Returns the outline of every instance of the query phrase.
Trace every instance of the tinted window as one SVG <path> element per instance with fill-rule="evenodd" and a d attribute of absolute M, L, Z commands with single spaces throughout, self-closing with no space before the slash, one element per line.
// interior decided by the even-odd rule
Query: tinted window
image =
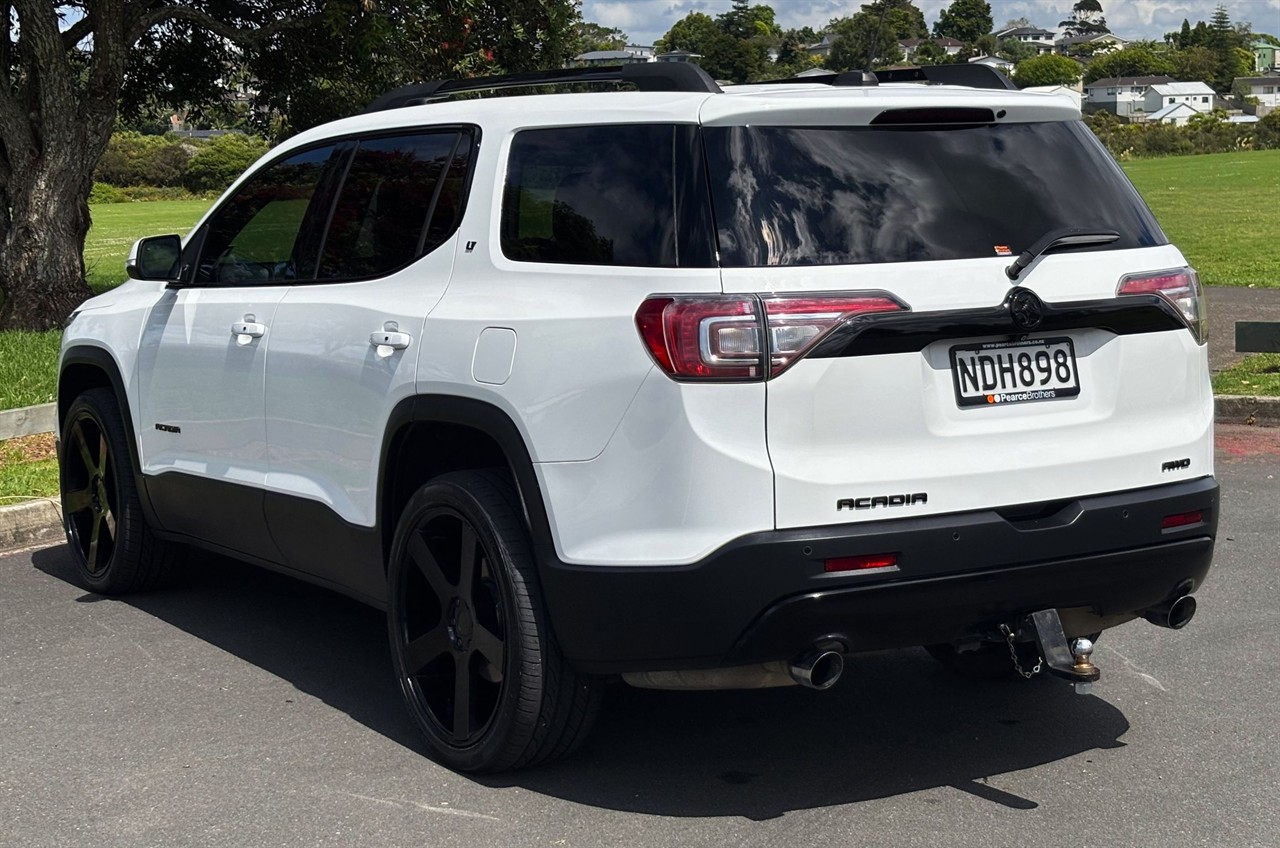
<path fill-rule="evenodd" d="M 349 169 L 332 211 L 318 271 L 320 279 L 349 279 L 381 275 L 403 266 L 440 244 L 453 230 L 460 210 L 469 146 L 456 131 L 362 140 L 353 154 Z M 435 202 L 437 211 L 427 219 Z"/>
<path fill-rule="evenodd" d="M 502 250 L 507 257 L 521 261 L 649 267 L 704 266 L 712 261 L 706 194 L 694 127 L 650 124 L 545 129 L 520 132 L 512 142 L 502 214 Z"/>
<path fill-rule="evenodd" d="M 298 278 L 297 248 L 301 229 L 322 173 L 333 149 L 329 146 L 304 152 L 275 163 L 254 175 L 216 212 L 207 225 L 195 278 L 196 283 L 243 285 L 263 284 Z"/>
<path fill-rule="evenodd" d="M 1121 238 L 1103 250 L 1164 244 L 1166 240 L 1148 209 L 1096 138 L 1079 122 L 936 128 L 873 128 L 717 127 L 704 130 L 721 261 L 726 267 L 894 262 L 994 257 L 1007 248 L 1017 255 L 1050 229 L 1071 226 L 1105 227 L 1121 232 Z"/>

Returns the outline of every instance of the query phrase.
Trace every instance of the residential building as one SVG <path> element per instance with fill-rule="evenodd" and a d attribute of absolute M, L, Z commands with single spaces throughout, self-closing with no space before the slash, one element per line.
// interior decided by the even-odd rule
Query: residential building
<path fill-rule="evenodd" d="M 702 58 L 702 54 L 697 54 L 689 51 L 681 50 L 677 50 L 656 55 L 655 60 L 658 62 L 693 62 L 698 59 Z"/>
<path fill-rule="evenodd" d="M 605 65 L 614 66 L 622 64 L 646 63 L 652 60 L 636 56 L 628 50 L 606 50 L 602 51 L 592 51 L 574 56 L 574 63 L 578 65 L 590 66 L 595 65 Z"/>
<path fill-rule="evenodd" d="M 1052 53 L 1055 48 L 1056 33 L 1051 31 L 1032 26 L 1025 27 L 1009 28 L 992 33 L 998 41 L 1009 39 L 1034 46 L 1040 54 Z"/>
<path fill-rule="evenodd" d="M 1252 44 L 1250 48 L 1255 58 L 1255 70 L 1262 73 L 1272 70 L 1280 71 L 1280 47 L 1267 42 L 1257 41 Z"/>
<path fill-rule="evenodd" d="M 831 47 L 835 40 L 829 35 L 824 35 L 820 41 L 814 44 L 806 46 L 804 49 L 808 55 L 825 59 L 829 55 Z"/>
<path fill-rule="evenodd" d="M 1183 124 L 1191 116 L 1183 110 L 1171 113 L 1167 112 L 1170 107 L 1182 105 L 1188 106 L 1197 113 L 1210 113 L 1216 104 L 1216 94 L 1210 86 L 1203 82 L 1169 82 L 1151 85 L 1144 96 L 1144 110 L 1148 120 L 1162 120 L 1166 122 Z M 1157 115 L 1173 115 L 1179 120 L 1168 120 Z"/>
<path fill-rule="evenodd" d="M 1233 91 L 1237 91 L 1248 97 L 1256 98 L 1258 102 L 1257 115 L 1262 118 L 1272 110 L 1280 107 L 1280 71 L 1253 77 L 1243 77 L 1235 78 L 1233 82 Z"/>
<path fill-rule="evenodd" d="M 969 59 L 969 63 L 974 64 L 980 64 L 995 68 L 1006 74 L 1011 74 L 1015 66 L 1015 63 L 997 56 L 982 56 Z"/>
<path fill-rule="evenodd" d="M 1065 36 L 1058 39 L 1055 43 L 1058 52 L 1064 54 L 1078 52 L 1086 46 L 1092 49 L 1092 54 L 1097 55 L 1112 52 L 1126 47 L 1130 42 L 1111 33 L 1079 36 Z"/>
<path fill-rule="evenodd" d="M 910 62 L 914 60 L 916 53 L 925 42 L 931 41 L 940 47 L 947 56 L 956 56 L 963 48 L 965 43 L 950 37 L 939 37 L 931 39 L 909 38 L 898 42 L 898 47 L 904 54 L 906 61 Z"/>
<path fill-rule="evenodd" d="M 1120 117 L 1129 117 L 1136 114 L 1143 116 L 1147 113 L 1146 98 L 1151 86 L 1173 83 L 1173 79 L 1168 76 L 1146 76 L 1139 77 L 1102 78 L 1085 87 L 1087 101 L 1095 110 L 1099 109 L 1109 111 Z"/>

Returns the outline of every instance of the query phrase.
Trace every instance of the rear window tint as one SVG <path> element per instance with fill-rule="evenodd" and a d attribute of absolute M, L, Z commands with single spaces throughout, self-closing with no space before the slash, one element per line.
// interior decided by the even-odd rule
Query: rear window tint
<path fill-rule="evenodd" d="M 721 263 L 728 267 L 878 263 L 991 257 L 1024 250 L 1049 230 L 1073 225 L 1117 229 L 1122 238 L 1100 249 L 1124 249 L 1167 243 L 1148 208 L 1095 137 L 1079 121 L 924 128 L 828 127 L 711 127 L 704 132 Z"/>
<path fill-rule="evenodd" d="M 648 124 L 558 128 L 522 131 L 514 138 L 510 152 L 501 221 L 501 243 L 504 254 L 511 259 L 532 262 L 654 267 L 705 266 L 713 263 L 708 203 L 694 126 Z"/>

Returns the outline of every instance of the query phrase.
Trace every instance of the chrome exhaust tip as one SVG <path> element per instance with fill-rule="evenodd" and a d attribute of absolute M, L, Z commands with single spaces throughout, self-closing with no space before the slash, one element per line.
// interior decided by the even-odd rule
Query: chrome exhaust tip
<path fill-rule="evenodd" d="M 1142 617 L 1149 622 L 1158 626 L 1170 629 L 1180 629 L 1190 622 L 1194 616 L 1197 608 L 1196 600 L 1190 595 L 1183 595 L 1176 598 L 1167 600 L 1142 611 Z"/>
<path fill-rule="evenodd" d="M 810 651 L 788 664 L 788 671 L 792 679 L 801 686 L 817 690 L 827 690 L 834 686 L 841 676 L 844 669 L 843 655 L 835 651 Z"/>

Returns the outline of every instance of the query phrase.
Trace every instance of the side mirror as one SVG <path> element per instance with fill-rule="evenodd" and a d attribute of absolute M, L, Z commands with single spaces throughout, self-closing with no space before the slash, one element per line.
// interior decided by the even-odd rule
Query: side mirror
<path fill-rule="evenodd" d="M 176 279 L 182 247 L 179 235 L 161 235 L 138 240 L 132 245 L 126 264 L 126 273 L 130 279 L 168 281 Z"/>

